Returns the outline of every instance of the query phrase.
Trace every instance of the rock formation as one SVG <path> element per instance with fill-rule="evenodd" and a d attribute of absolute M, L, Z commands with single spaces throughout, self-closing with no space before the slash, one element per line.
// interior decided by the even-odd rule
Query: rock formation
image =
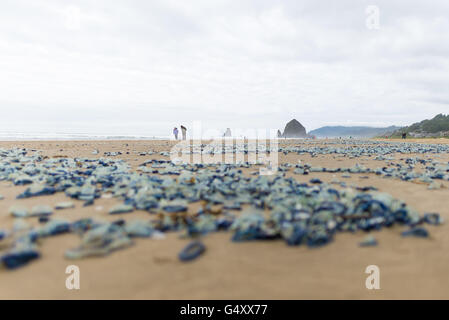
<path fill-rule="evenodd" d="M 282 138 L 282 134 L 280 130 L 278 130 L 277 133 L 277 138 Z"/>
<path fill-rule="evenodd" d="M 283 135 L 284 138 L 307 138 L 306 129 L 295 119 L 294 119 L 287 123 L 287 124 L 284 130 Z"/>

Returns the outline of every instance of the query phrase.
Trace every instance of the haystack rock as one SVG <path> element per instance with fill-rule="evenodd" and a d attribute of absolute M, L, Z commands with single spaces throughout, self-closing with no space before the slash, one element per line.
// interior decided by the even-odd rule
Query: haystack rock
<path fill-rule="evenodd" d="M 294 119 L 287 123 L 287 124 L 284 130 L 283 135 L 284 138 L 305 138 L 307 137 L 306 130 L 296 119 Z"/>

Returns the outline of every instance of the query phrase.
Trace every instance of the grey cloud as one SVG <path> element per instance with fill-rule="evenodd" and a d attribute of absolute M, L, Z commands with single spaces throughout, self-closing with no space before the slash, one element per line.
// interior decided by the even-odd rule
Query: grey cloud
<path fill-rule="evenodd" d="M 86 131 L 117 130 L 144 134 L 147 130 L 162 135 L 172 123 L 200 120 L 211 127 L 246 126 L 281 128 L 292 118 L 300 120 L 308 130 L 331 123 L 371 123 L 375 125 L 408 124 L 447 110 L 449 74 L 449 29 L 448 2 L 444 0 L 426 2 L 417 0 L 371 1 L 342 0 L 338 1 L 259 0 L 225 1 L 117 1 L 48 1 L 4 0 L 0 13 L 0 107 L 7 111 L 0 121 L 3 127 L 21 131 L 26 121 L 28 129 L 35 122 L 45 124 L 47 128 L 81 127 Z M 380 12 L 380 30 L 368 30 L 365 25 L 367 5 L 378 5 Z M 80 9 L 80 28 L 74 31 L 66 27 L 66 14 L 69 4 Z M 146 129 L 145 121 L 153 124 Z"/>

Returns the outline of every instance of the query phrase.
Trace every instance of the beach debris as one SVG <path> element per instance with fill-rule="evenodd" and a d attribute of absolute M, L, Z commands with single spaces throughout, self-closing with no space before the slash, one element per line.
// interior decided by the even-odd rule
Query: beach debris
<path fill-rule="evenodd" d="M 404 231 L 401 235 L 404 237 L 412 236 L 417 237 L 421 237 L 425 238 L 429 236 L 429 234 L 427 230 L 425 228 L 421 227 L 413 227 L 408 230 Z"/>
<path fill-rule="evenodd" d="M 71 226 L 70 222 L 63 220 L 58 220 L 54 219 L 56 220 L 47 220 L 44 225 L 37 230 L 37 235 L 41 237 L 45 237 L 57 235 L 70 232 L 71 228 Z"/>
<path fill-rule="evenodd" d="M 0 194 L 0 200 L 4 200 L 4 196 Z"/>
<path fill-rule="evenodd" d="M 161 240 L 165 239 L 166 237 L 164 233 L 160 231 L 156 230 L 152 233 L 152 239 Z"/>
<path fill-rule="evenodd" d="M 17 177 L 16 177 L 13 182 L 14 184 L 20 186 L 29 184 L 33 183 L 33 180 L 27 175 L 22 175 Z"/>
<path fill-rule="evenodd" d="M 260 228 L 264 220 L 263 214 L 257 211 L 253 212 L 244 213 L 234 221 L 234 222 L 231 226 L 231 230 L 235 230 L 234 234 L 231 241 L 238 242 L 243 241 L 256 240 L 263 237 L 262 236 Z"/>
<path fill-rule="evenodd" d="M 66 202 L 60 202 L 55 205 L 55 209 L 57 210 L 61 210 L 65 209 L 74 208 L 75 206 L 73 202 L 68 201 Z"/>
<path fill-rule="evenodd" d="M 443 223 L 443 220 L 438 213 L 425 213 L 423 217 L 423 221 L 429 224 L 434 225 L 439 225 Z"/>
<path fill-rule="evenodd" d="M 118 151 L 119 152 L 104 152 L 104 155 L 108 157 L 114 157 L 120 155 L 122 155 L 122 152 Z"/>
<path fill-rule="evenodd" d="M 333 235 L 324 230 L 320 230 L 313 232 L 309 232 L 307 239 L 307 243 L 308 247 L 313 248 L 315 248 L 323 246 L 327 244 L 332 241 L 333 237 Z"/>
<path fill-rule="evenodd" d="M 14 233 L 17 233 L 30 230 L 31 229 L 31 225 L 25 221 L 26 220 L 22 218 L 18 218 L 14 220 L 12 229 Z"/>
<path fill-rule="evenodd" d="M 33 207 L 31 212 L 31 216 L 47 216 L 52 214 L 53 212 L 53 208 L 47 205 L 37 205 Z"/>
<path fill-rule="evenodd" d="M 97 198 L 113 198 L 121 202 L 109 210 L 112 215 L 140 210 L 153 214 L 151 220 L 126 221 L 121 219 L 114 222 L 95 221 L 90 218 L 71 222 L 49 218 L 52 207 L 38 205 L 30 213 L 26 207 L 12 206 L 9 211 L 15 217 L 12 231 L 6 230 L 0 236 L 12 241 L 13 246 L 0 254 L 14 254 L 5 258 L 9 266 L 23 265 L 39 256 L 34 241 L 69 232 L 81 236 L 81 246 L 65 252 L 68 259 L 107 255 L 112 251 L 132 246 L 134 236 L 162 240 L 167 232 L 179 232 L 182 237 L 195 238 L 213 232 L 230 231 L 230 237 L 233 242 L 254 241 L 283 241 L 290 246 L 306 245 L 311 248 L 320 247 L 334 241 L 336 233 L 377 230 L 396 225 L 409 227 L 402 236 L 428 236 L 427 230 L 419 226 L 423 224 L 439 225 L 443 221 L 437 213 L 427 213 L 422 216 L 405 203 L 370 186 L 352 188 L 335 178 L 337 173 L 342 176 L 373 175 L 413 182 L 437 183 L 449 180 L 449 164 L 432 162 L 428 159 L 410 156 L 410 154 L 448 154 L 449 146 L 402 143 L 380 143 L 373 141 L 341 141 L 337 144 L 332 142 L 316 144 L 312 141 L 299 144 L 279 146 L 277 151 L 283 154 L 331 155 L 350 158 L 371 157 L 384 162 L 379 168 L 371 169 L 359 164 L 349 167 L 320 167 L 301 162 L 295 164 L 281 163 L 276 173 L 270 176 L 260 175 L 258 170 L 252 175 L 244 174 L 245 168 L 250 171 L 261 164 L 242 161 L 234 164 L 212 163 L 173 163 L 167 159 L 150 159 L 141 164 L 136 172 L 122 159 L 114 158 L 122 152 L 108 152 L 98 158 L 44 158 L 38 152 L 22 149 L 0 150 L 0 179 L 27 186 L 18 199 L 60 193 L 91 206 Z M 218 145 L 205 153 L 222 154 L 225 147 L 233 153 L 249 154 L 257 151 L 256 145 L 247 144 L 240 146 L 234 145 L 228 146 Z M 305 184 L 285 174 L 289 172 L 304 175 L 316 172 L 335 175 L 330 184 L 315 177 Z M 35 228 L 21 218 L 38 215 L 40 224 Z M 188 152 L 198 155 L 205 151 L 205 145 L 192 145 Z M 196 213 L 189 212 L 190 203 L 200 203 L 200 208 Z M 71 202 L 56 203 L 56 209 L 73 207 Z M 406 154 L 405 158 L 396 161 L 393 154 Z M 192 249 L 204 252 L 203 246 L 195 245 Z M 159 152 L 155 155 L 169 156 L 170 152 Z M 366 239 L 359 245 L 371 243 Z M 240 210 L 240 215 L 229 212 Z M 104 208 L 96 206 L 96 210 Z"/>
<path fill-rule="evenodd" d="M 14 205 L 9 208 L 9 212 L 12 216 L 21 218 L 30 216 L 29 215 L 29 212 L 27 208 L 21 205 Z"/>
<path fill-rule="evenodd" d="M 187 246 L 182 249 L 178 256 L 181 261 L 186 262 L 191 261 L 197 258 L 205 252 L 206 248 L 204 244 L 202 242 L 198 241 L 191 241 Z"/>
<path fill-rule="evenodd" d="M 377 246 L 378 242 L 377 241 L 372 235 L 369 235 L 367 236 L 358 244 L 362 247 Z"/>
<path fill-rule="evenodd" d="M 29 263 L 31 261 L 40 257 L 40 255 L 38 251 L 31 249 L 16 249 L 0 256 L 0 261 L 6 268 L 11 269 L 15 269 Z"/>
<path fill-rule="evenodd" d="M 430 183 L 428 187 L 429 190 L 438 190 L 442 188 L 443 187 L 445 186 L 440 182 L 434 181 Z"/>
<path fill-rule="evenodd" d="M 131 205 L 124 204 L 120 204 L 111 208 L 109 211 L 110 214 L 117 214 L 128 213 L 134 211 L 134 207 Z"/>
<path fill-rule="evenodd" d="M 7 248 L 5 251 L 0 252 L 0 265 L 8 269 L 14 269 L 23 266 L 40 257 L 40 253 L 37 251 L 35 243 L 38 237 L 38 235 L 21 219 L 15 219 L 18 220 L 22 220 L 23 224 L 19 227 L 15 224 L 12 234 L 4 234 L 10 241 L 2 246 Z"/>
<path fill-rule="evenodd" d="M 40 184 L 33 184 L 28 188 L 21 194 L 18 195 L 17 198 L 18 199 L 28 198 L 38 196 L 49 195 L 53 194 L 57 191 L 54 187 L 42 185 Z"/>
<path fill-rule="evenodd" d="M 151 237 L 151 236 L 155 231 L 149 222 L 140 220 L 134 220 L 129 222 L 128 222 L 124 225 L 124 229 L 128 236 L 131 237 Z"/>
<path fill-rule="evenodd" d="M 95 221 L 91 218 L 83 218 L 72 223 L 71 226 L 71 231 L 77 234 L 81 235 L 85 232 L 101 225 L 101 223 Z"/>
<path fill-rule="evenodd" d="M 329 182 L 332 184 L 339 184 L 342 182 L 340 180 L 335 177 Z"/>
<path fill-rule="evenodd" d="M 180 212 L 184 212 L 188 210 L 187 202 L 183 200 L 173 200 L 171 201 L 161 201 L 160 207 L 165 211 L 168 212 L 173 213 Z"/>
<path fill-rule="evenodd" d="M 45 223 L 49 221 L 51 219 L 47 216 L 40 216 L 38 219 L 39 223 Z"/>
<path fill-rule="evenodd" d="M 288 246 L 295 246 L 300 245 L 304 242 L 307 237 L 307 231 L 305 225 L 306 224 L 297 223 L 295 224 L 285 224 L 283 227 L 281 232 L 282 236 L 286 241 Z"/>
<path fill-rule="evenodd" d="M 105 224 L 95 227 L 83 234 L 80 246 L 76 248 L 67 250 L 64 255 L 68 259 L 78 259 L 93 256 L 102 256 L 107 255 L 111 252 L 131 246 L 133 242 L 126 234 L 125 230 L 121 226 L 111 223 L 109 224 Z"/>

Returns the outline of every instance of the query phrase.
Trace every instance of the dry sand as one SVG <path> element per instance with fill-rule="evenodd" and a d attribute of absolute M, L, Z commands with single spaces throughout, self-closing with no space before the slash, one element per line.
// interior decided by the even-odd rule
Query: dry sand
<path fill-rule="evenodd" d="M 379 243 L 378 247 L 362 248 L 357 245 L 366 234 L 360 232 L 355 234 L 338 234 L 331 244 L 315 250 L 304 247 L 288 247 L 283 241 L 236 243 L 230 241 L 231 233 L 218 233 L 207 235 L 204 239 L 207 250 L 204 256 L 190 263 L 181 263 L 176 257 L 189 240 L 179 239 L 177 234 L 168 234 L 167 239 L 136 239 L 136 246 L 115 252 L 106 257 L 69 261 L 64 258 L 64 251 L 79 244 L 78 236 L 67 234 L 46 239 L 41 247 L 42 257 L 22 268 L 12 271 L 0 270 L 0 299 L 225 299 L 388 299 L 449 299 L 449 223 L 438 227 L 427 227 L 431 234 L 430 239 L 402 238 L 400 226 L 374 233 Z M 89 157 L 100 157 L 106 151 L 121 151 L 123 155 L 117 157 L 127 160 L 133 168 L 152 157 L 136 155 L 136 151 L 168 151 L 173 142 L 163 141 L 96 141 L 80 142 L 50 141 L 44 142 L 35 141 L 31 142 L 0 142 L 0 148 L 24 147 L 41 150 L 45 156 Z M 438 212 L 449 221 L 449 189 L 427 190 L 427 185 L 382 178 L 371 174 L 368 179 L 361 179 L 359 175 L 353 173 L 351 179 L 340 179 L 359 186 L 372 185 L 406 202 L 421 212 Z M 19 200 L 14 199 L 25 187 L 12 186 L 11 182 L 0 182 L 0 194 L 6 198 L 0 201 L 0 229 L 11 228 L 13 218 L 8 213 L 8 207 L 19 202 L 29 206 L 37 203 L 52 205 L 68 199 L 62 194 Z M 352 159 L 331 155 L 314 157 L 289 154 L 280 156 L 280 162 L 295 163 L 299 160 L 316 165 L 331 167 L 349 167 L 358 162 L 373 168 L 384 166 L 384 162 L 366 158 Z M 82 202 L 76 202 L 76 208 L 54 212 L 56 216 L 73 220 L 88 216 L 114 220 L 119 217 L 110 217 L 106 211 L 118 201 L 114 199 L 98 199 L 94 206 L 82 207 Z M 71 264 L 79 265 L 81 273 L 81 290 L 66 290 L 66 267 Z M 380 267 L 380 290 L 367 290 L 365 286 L 365 267 L 375 264 Z M 308 176 L 294 176 L 300 181 L 306 182 L 314 176 L 326 181 L 330 181 L 334 175 L 330 173 L 315 173 Z M 146 211 L 120 215 L 126 219 L 151 217 Z M 428 139 L 424 141 L 420 139 L 417 143 L 448 143 L 447 140 Z M 449 154 L 438 156 L 439 161 L 449 161 Z M 101 154 L 95 156 L 90 153 L 97 148 Z M 397 154 L 396 159 L 409 157 Z M 431 155 L 418 155 L 425 158 Z M 342 174 L 335 174 L 338 179 Z"/>

